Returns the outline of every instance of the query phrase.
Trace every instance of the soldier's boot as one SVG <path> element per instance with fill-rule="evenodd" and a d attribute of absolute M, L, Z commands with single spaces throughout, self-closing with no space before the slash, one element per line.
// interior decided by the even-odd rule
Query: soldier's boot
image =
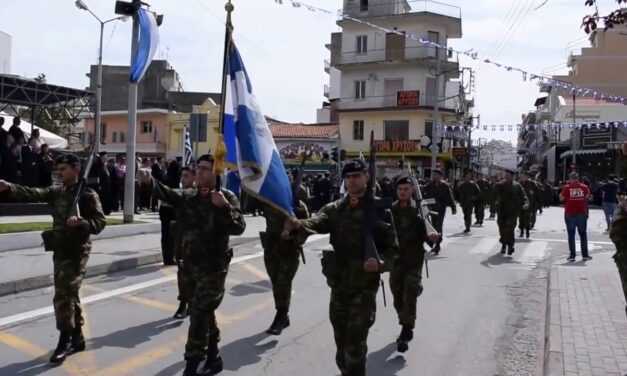
<path fill-rule="evenodd" d="M 413 338 L 413 329 L 408 326 L 403 326 L 400 334 L 397 340 L 397 351 L 403 353 L 407 351 L 408 349 L 408 344 Z"/>
<path fill-rule="evenodd" d="M 514 246 L 515 245 L 511 244 L 507 246 L 509 247 L 508 248 L 507 253 L 508 255 L 512 255 L 515 251 Z"/>
<path fill-rule="evenodd" d="M 521 238 L 522 238 L 524 234 L 524 230 L 522 228 L 518 231 L 520 231 L 519 236 Z"/>
<path fill-rule="evenodd" d="M 440 253 L 441 249 L 440 243 L 436 243 L 436 244 L 431 250 L 431 251 L 434 255 L 438 255 Z"/>
<path fill-rule="evenodd" d="M 506 252 L 506 245 L 504 244 L 503 243 L 500 251 L 501 254 L 505 254 Z"/>
<path fill-rule="evenodd" d="M 217 339 L 213 338 L 210 338 L 209 341 L 205 363 L 202 369 L 202 374 L 207 374 L 214 375 L 220 373 L 223 369 L 223 361 L 221 357 L 219 352 Z"/>
<path fill-rule="evenodd" d="M 287 310 L 283 309 L 278 309 L 273 321 L 266 333 L 272 335 L 280 335 L 284 329 L 290 326 L 290 322 Z"/>
<path fill-rule="evenodd" d="M 525 235 L 527 240 L 528 238 L 529 240 L 530 235 L 530 231 L 531 230 L 527 229 Z"/>
<path fill-rule="evenodd" d="M 71 340 L 72 352 L 81 352 L 85 350 L 86 346 L 85 339 L 82 330 L 83 329 L 79 326 L 73 330 Z"/>
<path fill-rule="evenodd" d="M 188 310 L 187 303 L 181 301 L 178 308 L 173 317 L 176 319 L 184 319 L 188 314 Z"/>
<path fill-rule="evenodd" d="M 201 362 L 201 358 L 189 358 L 191 359 L 186 359 L 186 364 L 185 368 L 183 372 L 183 376 L 198 376 L 198 368 Z"/>
<path fill-rule="evenodd" d="M 71 342 L 71 332 L 61 332 L 60 335 L 58 344 L 51 357 L 49 362 L 56 364 L 61 364 L 65 359 L 72 351 Z"/>

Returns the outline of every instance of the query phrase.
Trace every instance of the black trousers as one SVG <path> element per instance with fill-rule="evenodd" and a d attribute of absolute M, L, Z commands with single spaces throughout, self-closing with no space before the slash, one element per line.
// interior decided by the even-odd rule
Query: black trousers
<path fill-rule="evenodd" d="M 171 223 L 175 218 L 174 208 L 162 205 L 159 210 L 159 215 L 161 223 L 161 243 L 162 255 L 164 264 L 174 263 L 174 254 L 172 236 L 173 236 Z"/>

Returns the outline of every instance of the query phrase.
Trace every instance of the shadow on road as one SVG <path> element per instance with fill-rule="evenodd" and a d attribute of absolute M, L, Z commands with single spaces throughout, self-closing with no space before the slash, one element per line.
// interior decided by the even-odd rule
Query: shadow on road
<path fill-rule="evenodd" d="M 502 265 L 514 265 L 521 263 L 517 261 L 510 256 L 504 255 L 500 253 L 497 253 L 480 262 L 482 266 L 489 268 Z"/>
<path fill-rule="evenodd" d="M 402 355 L 398 354 L 394 357 L 387 359 L 396 352 L 396 343 L 391 343 L 380 350 L 370 353 L 368 357 L 368 374 L 371 374 L 379 376 L 393 376 L 395 375 L 406 366 L 406 360 Z"/>
<path fill-rule="evenodd" d="M 262 280 L 252 283 L 241 283 L 232 287 L 231 288 L 229 294 L 235 296 L 244 296 L 254 294 L 265 293 L 272 290 L 271 282 L 268 280 Z"/>
<path fill-rule="evenodd" d="M 114 282 L 123 280 L 128 277 L 139 276 L 153 273 L 163 268 L 164 266 L 160 264 L 150 265 L 150 266 L 134 268 L 122 271 L 111 271 L 107 273 L 105 277 L 95 280 L 95 282 L 100 283 Z"/>
<path fill-rule="evenodd" d="M 582 260 L 578 261 L 572 262 L 569 261 L 566 261 L 560 264 L 560 266 L 564 266 L 579 267 L 585 267 L 586 265 L 586 261 Z"/>
<path fill-rule="evenodd" d="M 54 367 L 48 362 L 49 355 L 45 355 L 35 359 L 23 362 L 9 364 L 0 368 L 0 375 L 9 375 L 32 376 L 39 375 L 48 371 Z"/>
<path fill-rule="evenodd" d="M 167 330 L 173 329 L 182 325 L 184 321 L 174 321 L 170 318 L 163 319 L 143 324 L 136 326 L 123 329 L 111 333 L 107 335 L 90 339 L 88 345 L 89 350 L 92 351 L 105 347 L 135 348 L 139 344 L 149 341 L 153 337 L 158 335 Z"/>
<path fill-rule="evenodd" d="M 259 343 L 270 336 L 264 332 L 253 335 L 237 340 L 228 344 L 221 348 L 221 352 L 224 362 L 224 370 L 236 371 L 245 366 L 255 364 L 261 361 L 261 355 L 274 348 L 278 344 L 278 340 L 274 339 L 261 344 Z"/>
<path fill-rule="evenodd" d="M 180 375 L 185 366 L 185 361 L 180 361 L 178 362 L 173 364 L 155 374 L 154 376 L 169 376 Z"/>

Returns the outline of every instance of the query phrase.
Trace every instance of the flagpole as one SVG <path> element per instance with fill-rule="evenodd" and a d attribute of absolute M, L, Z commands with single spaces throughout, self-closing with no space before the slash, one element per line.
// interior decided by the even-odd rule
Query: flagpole
<path fill-rule="evenodd" d="M 231 19 L 231 13 L 235 10 L 231 0 L 229 0 L 225 5 L 225 10 L 227 14 L 225 26 L 225 36 L 223 62 L 222 80 L 221 93 L 221 109 L 219 119 L 219 133 L 215 152 L 214 171 L 216 178 L 216 190 L 221 189 L 221 178 L 224 171 L 224 164 L 226 153 L 223 134 L 224 130 L 226 98 L 227 94 L 227 67 L 230 51 L 233 26 Z"/>

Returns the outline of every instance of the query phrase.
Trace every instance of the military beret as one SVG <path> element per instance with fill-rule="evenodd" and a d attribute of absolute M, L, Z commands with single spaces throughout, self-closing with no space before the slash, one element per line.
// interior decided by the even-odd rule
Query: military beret
<path fill-rule="evenodd" d="M 63 154 L 56 159 L 56 164 L 67 164 L 72 166 L 75 167 L 80 165 L 80 160 L 76 155 L 72 154 Z"/>
<path fill-rule="evenodd" d="M 210 162 L 208 163 L 212 163 L 214 162 L 214 158 L 213 155 L 209 154 L 204 154 L 198 158 L 197 163 L 199 163 L 203 161 Z"/>
<path fill-rule="evenodd" d="M 357 159 L 349 161 L 345 164 L 342 170 L 342 177 L 344 177 L 348 174 L 353 173 L 363 172 L 367 172 L 367 166 L 365 162 L 361 160 Z"/>
<path fill-rule="evenodd" d="M 396 179 L 396 186 L 403 184 L 413 184 L 413 183 L 412 179 L 408 176 L 401 176 Z"/>

